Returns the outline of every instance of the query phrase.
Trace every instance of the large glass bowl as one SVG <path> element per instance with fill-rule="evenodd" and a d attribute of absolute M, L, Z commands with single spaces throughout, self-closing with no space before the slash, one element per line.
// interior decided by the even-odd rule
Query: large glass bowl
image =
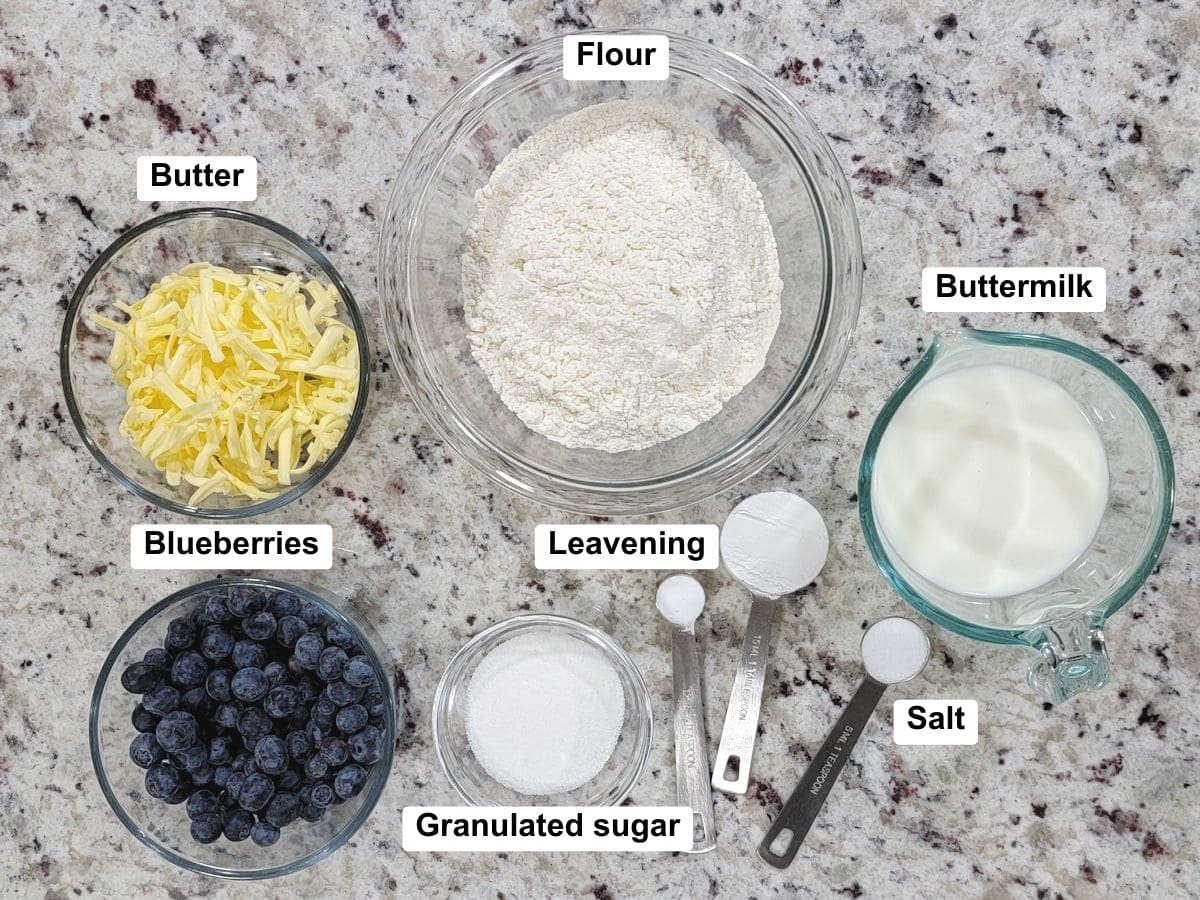
<path fill-rule="evenodd" d="M 274 511 L 309 491 L 333 469 L 354 439 L 365 409 L 370 377 L 370 359 L 365 326 L 349 288 L 323 254 L 297 234 L 265 218 L 236 209 L 192 208 L 159 215 L 125 232 L 104 251 L 84 274 L 68 306 L 60 343 L 60 371 L 67 409 L 85 445 L 105 470 L 120 484 L 144 499 L 173 512 L 204 518 L 234 518 Z M 155 282 L 191 262 L 212 262 L 242 273 L 257 268 L 279 273 L 295 272 L 335 288 L 339 295 L 338 318 L 356 334 L 359 360 L 359 381 L 355 407 L 338 446 L 302 478 L 273 498 L 261 500 L 215 494 L 194 505 L 189 498 L 195 488 L 186 482 L 174 488 L 118 429 L 127 407 L 125 388 L 118 382 L 108 362 L 113 334 L 90 321 L 96 313 L 122 322 L 126 316 L 113 305 L 118 301 L 133 302 L 146 295 Z"/>
<path fill-rule="evenodd" d="M 610 516 L 643 514 L 675 508 L 708 497 L 753 474 L 793 440 L 833 387 L 848 349 L 860 302 L 862 262 L 857 222 L 848 185 L 825 138 L 798 106 L 765 75 L 738 57 L 689 38 L 670 34 L 670 78 L 662 82 L 568 81 L 563 78 L 561 38 L 548 39 L 500 62 L 467 83 L 430 122 L 410 152 L 392 191 L 380 235 L 378 276 L 391 354 L 417 406 L 447 442 L 485 475 L 524 496 L 563 509 Z M 647 449 L 617 453 L 565 447 L 532 431 L 502 402 L 471 354 L 463 311 L 460 260 L 477 193 L 502 158 L 534 132 L 585 106 L 616 99 L 633 99 L 671 108 L 722 142 L 747 171 L 761 190 L 777 242 L 783 283 L 781 322 L 761 373 L 711 419 L 689 433 Z"/>
<path fill-rule="evenodd" d="M 359 615 L 310 590 L 275 580 L 246 577 L 230 577 L 193 585 L 174 593 L 147 610 L 119 638 L 103 664 L 94 689 L 89 718 L 89 738 L 92 761 L 101 790 L 117 817 L 139 841 L 182 869 L 209 875 L 238 880 L 264 879 L 293 873 L 323 859 L 348 842 L 369 816 L 383 791 L 391 770 L 396 734 L 396 711 L 390 686 L 391 678 L 378 641 Z M 315 824 L 300 820 L 282 829 L 278 843 L 263 849 L 249 840 L 232 843 L 222 837 L 212 844 L 199 844 L 190 838 L 188 817 L 183 805 L 170 805 L 146 795 L 143 771 L 129 757 L 129 743 L 137 735 L 129 718 L 139 698 L 124 690 L 119 680 L 124 669 L 153 647 L 161 647 L 169 621 L 196 609 L 210 591 L 241 586 L 288 591 L 317 604 L 336 622 L 340 622 L 358 637 L 384 689 L 384 755 L 372 768 L 361 793 L 343 804 L 331 806 L 323 819 Z"/>

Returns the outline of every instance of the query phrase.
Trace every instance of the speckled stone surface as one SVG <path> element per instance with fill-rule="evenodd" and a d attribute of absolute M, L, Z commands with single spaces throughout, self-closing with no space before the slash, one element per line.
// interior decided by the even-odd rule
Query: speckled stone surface
<path fill-rule="evenodd" d="M 150 0 L 41 4 L 9 0 L 0 11 L 0 456 L 4 522 L 0 539 L 0 895 L 261 894 L 535 896 L 1175 896 L 1200 892 L 1200 789 L 1198 484 L 1200 135 L 1200 10 L 1190 2 L 1043 3 L 761 2 L 464 2 L 196 3 Z M 137 152 L 255 154 L 261 167 L 260 199 L 251 207 L 320 242 L 366 306 L 382 349 L 373 271 L 376 228 L 391 179 L 419 129 L 460 83 L 520 45 L 577 28 L 638 22 L 704 38 L 752 60 L 802 104 L 828 135 L 856 193 L 867 266 L 860 331 L 838 387 L 802 438 L 759 477 L 676 518 L 719 522 L 742 494 L 771 487 L 800 490 L 827 514 L 833 548 L 822 582 L 788 607 L 777 637 L 752 790 L 743 800 L 716 799 L 720 850 L 706 857 L 607 855 L 407 855 L 399 849 L 400 807 L 455 802 L 430 746 L 429 703 L 445 661 L 475 631 L 524 609 L 551 610 L 606 621 L 644 670 L 656 699 L 658 734 L 666 736 L 670 686 L 666 630 L 655 621 L 651 574 L 541 574 L 532 567 L 532 528 L 549 514 L 492 486 L 451 454 L 419 418 L 380 352 L 367 420 L 354 447 L 327 483 L 271 521 L 330 521 L 339 551 L 332 579 L 367 611 L 397 656 L 396 691 L 409 717 L 381 806 L 349 846 L 313 869 L 273 884 L 239 887 L 180 872 L 139 845 L 107 810 L 88 761 L 85 718 L 94 676 L 114 639 L 148 604 L 201 575 L 129 571 L 128 526 L 166 518 L 104 478 L 64 416 L 57 373 L 57 337 L 68 296 L 86 266 L 121 230 L 151 214 L 133 195 Z M 868 731 L 795 865 L 781 874 L 753 855 L 758 838 L 861 677 L 856 648 L 865 621 L 904 609 L 872 566 L 857 524 L 855 481 L 860 449 L 879 405 L 937 331 L 958 321 L 915 309 L 922 264 L 1100 264 L 1109 270 L 1109 311 L 1103 315 L 973 316 L 973 325 L 1040 330 L 1079 341 L 1118 362 L 1161 410 L 1180 471 L 1175 520 L 1159 568 L 1109 630 L 1115 680 L 1105 692 L 1047 709 L 1023 685 L 1023 654 L 935 632 L 935 660 L 921 681 L 888 696 L 975 697 L 982 711 L 978 747 L 895 748 L 883 713 Z M 711 574 L 704 627 L 710 736 L 720 730 L 747 601 L 723 574 Z M 669 739 L 659 738 L 636 802 L 667 803 L 674 795 Z"/>

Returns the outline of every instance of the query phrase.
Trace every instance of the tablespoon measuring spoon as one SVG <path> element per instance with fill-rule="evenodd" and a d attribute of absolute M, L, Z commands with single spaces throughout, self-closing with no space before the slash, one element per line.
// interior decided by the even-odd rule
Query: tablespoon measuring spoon
<path fill-rule="evenodd" d="M 777 600 L 810 584 L 823 568 L 828 552 L 828 533 L 820 513 L 804 499 L 790 492 L 766 492 L 746 498 L 732 510 L 721 532 L 720 549 L 725 568 L 753 597 L 743 642 L 741 658 L 735 676 L 712 775 L 711 786 L 728 793 L 743 794 L 747 792 L 768 663 L 769 648 L 777 611 Z"/>
<path fill-rule="evenodd" d="M 680 805 L 690 807 L 693 812 L 693 845 L 689 852 L 698 853 L 715 849 L 715 816 L 709 780 L 708 758 L 697 642 L 695 636 L 695 621 L 703 610 L 705 599 L 703 587 L 694 577 L 676 574 L 664 580 L 658 587 L 656 607 L 672 626 L 673 716 L 675 743 L 677 796 Z"/>
<path fill-rule="evenodd" d="M 916 623 L 904 617 L 889 617 L 876 622 L 868 628 L 862 639 L 860 648 L 866 674 L 865 678 L 760 844 L 757 852 L 765 861 L 778 868 L 785 868 L 791 863 L 816 818 L 887 686 L 911 680 L 923 670 L 930 656 L 930 645 L 927 635 Z"/>

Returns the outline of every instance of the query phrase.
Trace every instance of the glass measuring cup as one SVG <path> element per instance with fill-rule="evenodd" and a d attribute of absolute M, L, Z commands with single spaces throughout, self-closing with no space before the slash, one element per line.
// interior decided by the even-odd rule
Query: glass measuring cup
<path fill-rule="evenodd" d="M 1030 664 L 1027 681 L 1035 691 L 1055 703 L 1104 686 L 1111 676 L 1104 635 L 1104 622 L 1135 594 L 1154 567 L 1165 542 L 1173 507 L 1174 472 L 1171 450 L 1159 418 L 1142 392 L 1120 368 L 1095 352 L 1069 341 L 1045 336 L 963 329 L 941 333 L 885 404 L 868 437 L 859 470 L 859 509 L 864 536 L 878 567 L 900 596 L 929 620 L 966 637 L 995 643 L 1026 645 L 1040 654 Z M 1066 570 L 1044 585 L 1011 596 L 991 598 L 959 594 L 936 585 L 904 562 L 878 526 L 872 495 L 876 455 L 883 436 L 900 405 L 921 383 L 961 367 L 996 364 L 1018 367 L 1056 382 L 1074 398 L 1103 441 L 1109 468 L 1109 501 L 1094 539 Z"/>

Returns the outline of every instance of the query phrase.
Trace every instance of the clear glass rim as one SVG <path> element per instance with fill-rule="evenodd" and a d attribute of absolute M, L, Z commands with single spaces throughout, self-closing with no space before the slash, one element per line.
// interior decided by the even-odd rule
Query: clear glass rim
<path fill-rule="evenodd" d="M 631 712 L 637 724 L 633 754 L 620 779 L 615 782 L 602 806 L 618 806 L 631 794 L 647 765 L 653 743 L 653 706 L 649 690 L 639 668 L 625 650 L 609 635 L 595 626 L 570 617 L 554 614 L 529 613 L 515 616 L 497 622 L 472 637 L 454 654 L 439 680 L 432 703 L 432 741 L 441 768 L 454 790 L 471 806 L 490 806 L 488 799 L 474 795 L 451 765 L 444 747 L 452 691 L 465 687 L 463 678 L 469 665 L 494 645 L 497 639 L 515 631 L 547 627 L 559 628 L 600 648 L 617 666 L 632 686 L 638 707 Z"/>
<path fill-rule="evenodd" d="M 1079 614 L 1067 614 L 1035 625 L 1008 629 L 984 626 L 961 619 L 930 603 L 894 566 L 879 532 L 872 507 L 872 483 L 875 459 L 882 436 L 901 404 L 917 386 L 942 352 L 948 339 L 963 338 L 997 346 L 1041 349 L 1069 356 L 1098 370 L 1123 391 L 1139 412 L 1155 444 L 1155 461 L 1163 481 L 1163 495 L 1157 512 L 1153 538 L 1147 552 L 1116 589 L 1107 604 L 1084 612 L 1101 623 L 1123 607 L 1137 592 L 1156 566 L 1169 532 L 1173 509 L 1174 469 L 1171 447 L 1161 421 L 1146 395 L 1120 367 L 1095 351 L 1071 341 L 1045 335 L 960 328 L 946 331 L 935 336 L 925 353 L 887 401 L 872 426 L 861 457 L 858 479 L 858 505 L 862 532 L 875 563 L 896 593 L 923 616 L 944 628 L 981 641 L 1004 644 L 1031 644 L 1027 637 L 1031 632 L 1042 631 Z"/>
<path fill-rule="evenodd" d="M 324 846 L 286 864 L 258 869 L 231 869 L 190 860 L 165 846 L 141 829 L 125 810 L 108 780 L 100 749 L 100 716 L 102 700 L 115 667 L 127 645 L 157 615 L 213 588 L 241 585 L 286 591 L 315 602 L 353 633 L 362 633 L 362 628 L 331 601 L 310 589 L 274 579 L 245 576 L 231 576 L 202 582 L 179 589 L 147 609 L 121 634 L 108 654 L 98 674 L 92 695 L 88 720 L 90 756 L 95 774 L 103 795 L 116 816 L 134 837 L 168 861 L 185 870 L 230 880 L 264 880 L 294 873 L 319 862 L 346 844 L 372 813 L 390 777 L 396 740 L 396 712 L 394 699 L 389 688 L 389 676 L 371 641 L 364 640 L 364 647 L 379 677 L 386 705 L 384 754 L 372 771 L 371 781 L 362 796 L 362 803 L 355 815 Z"/>
<path fill-rule="evenodd" d="M 350 289 L 324 254 L 301 236 L 270 219 L 242 210 L 218 207 L 195 207 L 156 215 L 123 233 L 100 254 L 83 275 L 68 304 L 60 339 L 60 378 L 68 413 L 83 443 L 102 468 L 125 489 L 160 508 L 191 517 L 211 519 L 232 519 L 250 517 L 277 510 L 307 493 L 329 474 L 344 455 L 353 441 L 364 416 L 370 383 L 370 356 L 367 331 L 363 317 Z M 136 239 L 160 227 L 181 221 L 205 218 L 234 220 L 258 226 L 282 238 L 318 266 L 338 291 L 356 335 L 359 359 L 359 380 L 355 406 L 340 443 L 303 481 L 278 496 L 237 507 L 219 508 L 197 507 L 162 495 L 137 483 L 105 454 L 87 427 L 72 386 L 71 375 L 71 346 L 76 320 L 93 283 L 115 255 Z"/>
<path fill-rule="evenodd" d="M 453 449 L 488 478 L 531 500 L 577 513 L 629 516 L 664 512 L 706 499 L 762 469 L 795 438 L 811 416 L 790 416 L 812 377 L 827 369 L 839 373 L 850 348 L 861 297 L 861 238 L 850 188 L 827 140 L 803 110 L 758 69 L 738 55 L 677 33 L 645 28 L 601 28 L 578 34 L 662 34 L 684 53 L 672 53 L 671 68 L 711 80 L 715 73 L 728 80 L 730 73 L 716 70 L 717 61 L 733 67 L 761 118 L 776 132 L 786 126 L 785 143 L 792 147 L 803 134 L 806 150 L 827 163 L 820 179 L 797 157 L 796 162 L 816 209 L 825 272 L 817 324 L 804 358 L 784 390 L 751 427 L 711 456 L 659 477 L 608 482 L 566 475 L 509 455 L 457 410 L 452 391 L 445 391 L 418 342 L 408 339 L 413 329 L 405 320 L 421 316 L 414 280 L 417 268 L 410 263 L 418 223 L 427 205 L 431 179 L 446 154 L 445 139 L 459 128 L 461 109 L 508 75 L 524 73 L 536 61 L 550 68 L 561 68 L 561 36 L 544 39 L 496 63 L 463 85 L 428 123 L 415 142 L 392 188 L 378 246 L 378 276 L 390 355 L 419 411 Z M 854 306 L 845 334 L 831 326 L 835 303 Z M 705 73 L 692 67 L 688 53 L 714 59 L 712 72 Z M 835 376 L 814 399 L 814 415 L 837 382 Z M 389 242 L 389 222 L 398 222 L 399 239 Z M 844 210 L 836 229 L 830 220 L 834 207 Z"/>

